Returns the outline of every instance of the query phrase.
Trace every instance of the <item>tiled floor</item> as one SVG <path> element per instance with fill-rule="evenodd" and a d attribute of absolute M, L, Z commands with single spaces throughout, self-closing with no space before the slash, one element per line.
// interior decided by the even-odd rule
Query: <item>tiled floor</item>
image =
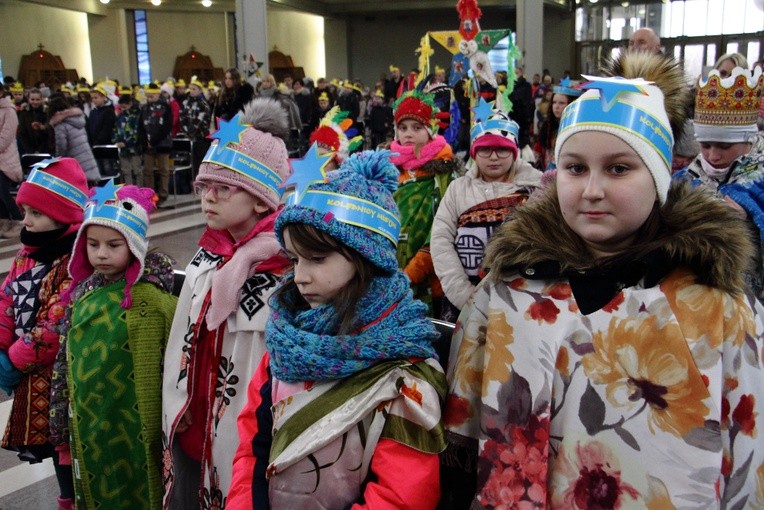
<path fill-rule="evenodd" d="M 55 510 L 58 490 L 51 460 L 49 459 L 41 464 L 33 465 L 18 460 L 14 453 L 0 449 L 0 510 Z M 150 246 L 170 255 L 176 260 L 175 268 L 184 269 L 197 250 L 197 242 L 204 228 L 204 220 L 200 212 L 198 201 L 191 196 L 179 196 L 176 209 L 164 210 L 153 213 L 149 232 Z M 0 273 L 4 278 L 13 256 L 19 247 L 18 242 L 2 241 L 0 245 Z M 11 401 L 5 393 L 0 390 L 0 433 L 4 431 L 11 405 Z"/>

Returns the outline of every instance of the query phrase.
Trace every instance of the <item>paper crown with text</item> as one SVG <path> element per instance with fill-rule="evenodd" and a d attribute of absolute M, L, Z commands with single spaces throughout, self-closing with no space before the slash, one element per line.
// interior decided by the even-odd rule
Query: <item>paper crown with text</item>
<path fill-rule="evenodd" d="M 764 90 L 764 75 L 760 68 L 751 70 L 735 67 L 728 78 L 722 78 L 717 70 L 711 71 L 707 79 L 700 78 L 695 99 L 695 114 L 694 119 L 696 136 L 699 141 L 732 142 L 744 142 L 747 136 L 757 133 L 757 118 Z"/>
<path fill-rule="evenodd" d="M 305 223 L 325 232 L 358 252 L 377 266 L 386 271 L 397 271 L 397 259 L 395 254 L 400 228 L 399 212 L 393 194 L 397 188 L 398 170 L 390 161 L 391 154 L 388 150 L 365 151 L 351 155 L 337 170 L 327 172 L 325 168 L 331 155 L 319 155 L 317 145 L 313 144 L 304 158 L 289 160 L 294 172 L 281 186 L 291 191 L 285 200 L 286 204 L 276 221 L 275 231 L 283 245 L 283 228 L 290 223 Z"/>

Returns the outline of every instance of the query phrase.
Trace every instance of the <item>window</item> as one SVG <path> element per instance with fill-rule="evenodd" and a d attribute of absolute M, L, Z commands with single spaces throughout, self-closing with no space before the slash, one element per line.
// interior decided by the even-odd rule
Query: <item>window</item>
<path fill-rule="evenodd" d="M 141 85 L 151 83 L 151 74 L 150 57 L 148 41 L 147 18 L 145 10 L 133 10 L 134 17 L 135 33 L 136 57 L 138 72 L 138 81 Z"/>

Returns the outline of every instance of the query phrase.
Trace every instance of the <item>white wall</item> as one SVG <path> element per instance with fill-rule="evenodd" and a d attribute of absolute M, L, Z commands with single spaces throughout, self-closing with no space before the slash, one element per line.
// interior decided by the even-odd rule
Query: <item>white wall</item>
<path fill-rule="evenodd" d="M 268 8 L 267 12 L 268 20 L 268 31 L 267 38 L 269 45 L 268 51 L 273 51 L 274 47 L 279 51 L 291 57 L 295 66 L 304 68 L 306 76 L 314 78 L 326 75 L 326 62 L 324 40 L 325 31 L 324 26 L 324 18 L 319 16 L 297 12 L 297 11 Z"/>
<path fill-rule="evenodd" d="M 128 26 L 127 17 L 132 23 L 132 17 L 128 17 L 122 9 L 107 10 L 107 16 L 88 15 L 88 19 L 90 39 L 94 43 L 90 46 L 92 62 L 92 81 L 99 81 L 106 78 L 117 79 L 122 83 L 131 83 L 135 81 L 132 76 L 130 65 L 130 52 L 134 53 L 134 41 L 128 37 Z"/>
<path fill-rule="evenodd" d="M 66 68 L 76 69 L 80 76 L 85 76 L 89 81 L 93 76 L 87 14 L 63 9 L 35 4 L 22 4 L 14 2 L 1 2 L 0 7 L 0 34 L 3 34 L 0 49 L 4 74 L 17 77 L 22 56 L 32 53 L 40 43 L 48 51 L 54 55 L 60 56 Z"/>

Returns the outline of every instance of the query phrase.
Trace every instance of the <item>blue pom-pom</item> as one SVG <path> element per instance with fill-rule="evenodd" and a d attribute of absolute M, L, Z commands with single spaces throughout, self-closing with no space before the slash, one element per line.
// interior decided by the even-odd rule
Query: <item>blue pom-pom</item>
<path fill-rule="evenodd" d="M 343 162 L 341 170 L 351 170 L 362 175 L 368 180 L 375 181 L 392 193 L 396 191 L 398 187 L 398 172 L 397 167 L 389 160 L 392 155 L 391 151 L 384 149 L 379 149 L 375 150 L 369 150 L 353 154 Z"/>

